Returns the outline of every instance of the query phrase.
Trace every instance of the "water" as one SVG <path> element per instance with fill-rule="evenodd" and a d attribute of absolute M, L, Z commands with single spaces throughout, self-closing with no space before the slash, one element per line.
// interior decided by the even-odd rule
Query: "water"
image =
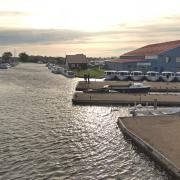
<path fill-rule="evenodd" d="M 78 79 L 68 79 L 60 75 L 52 74 L 43 64 L 21 64 L 14 68 L 6 70 L 0 70 L 0 179 L 74 179 L 83 180 L 90 179 L 94 180 L 101 179 L 156 179 L 163 180 L 169 178 L 167 174 L 161 169 L 156 166 L 146 155 L 136 150 L 129 142 L 125 140 L 121 132 L 117 127 L 116 121 L 118 116 L 127 116 L 128 112 L 126 107 L 96 106 L 72 106 L 71 99 Z"/>

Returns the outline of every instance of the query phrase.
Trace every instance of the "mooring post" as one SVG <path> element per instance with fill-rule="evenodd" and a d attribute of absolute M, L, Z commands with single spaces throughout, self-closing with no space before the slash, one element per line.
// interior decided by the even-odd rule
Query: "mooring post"
<path fill-rule="evenodd" d="M 157 99 L 154 99 L 154 109 L 157 109 Z"/>
<path fill-rule="evenodd" d="M 140 96 L 140 99 L 139 100 L 141 105 L 141 94 Z"/>

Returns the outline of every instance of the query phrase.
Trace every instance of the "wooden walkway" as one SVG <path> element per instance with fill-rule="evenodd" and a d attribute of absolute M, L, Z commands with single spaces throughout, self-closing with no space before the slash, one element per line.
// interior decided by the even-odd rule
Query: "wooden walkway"
<path fill-rule="evenodd" d="M 130 137 L 135 143 L 141 147 L 151 155 L 162 164 L 165 168 L 169 170 L 179 179 L 180 177 L 180 130 L 179 132 L 180 126 L 180 113 L 175 114 L 171 115 L 147 116 L 125 117 L 121 118 L 121 116 L 118 120 L 118 124 L 122 131 L 124 133 Z"/>
<path fill-rule="evenodd" d="M 180 106 L 180 95 L 172 94 L 133 94 L 113 93 L 89 93 L 79 92 L 75 92 L 73 96 L 72 102 L 75 104 L 93 104 L 97 105 L 102 104 L 111 104 L 130 105 L 139 104 L 139 103 L 143 105 L 154 105 L 154 102 L 155 104 L 157 100 L 157 106 Z"/>

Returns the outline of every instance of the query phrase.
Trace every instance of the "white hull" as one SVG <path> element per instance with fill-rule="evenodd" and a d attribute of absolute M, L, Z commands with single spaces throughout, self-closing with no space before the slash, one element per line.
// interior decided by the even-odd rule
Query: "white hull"
<path fill-rule="evenodd" d="M 172 82 L 175 78 L 175 73 L 171 72 L 162 72 L 162 73 L 161 77 L 163 81 L 168 82 Z"/>
<path fill-rule="evenodd" d="M 158 81 L 160 76 L 154 76 L 146 75 L 146 79 L 149 81 L 154 81 L 152 82 Z"/>
<path fill-rule="evenodd" d="M 126 76 L 116 75 L 119 80 L 121 81 L 128 80 L 129 76 Z"/>
<path fill-rule="evenodd" d="M 167 82 L 172 82 L 175 78 L 175 76 L 171 76 L 167 78 L 166 76 L 161 76 L 164 81 Z"/>
<path fill-rule="evenodd" d="M 139 75 L 141 76 L 133 76 L 132 74 L 131 79 L 135 81 L 139 81 L 143 79 L 144 76 Z"/>
<path fill-rule="evenodd" d="M 75 73 L 71 71 L 67 71 L 65 70 L 62 74 L 67 77 L 70 78 L 71 78 L 75 77 Z"/>
<path fill-rule="evenodd" d="M 179 81 L 180 83 L 180 77 L 178 77 L 180 76 L 176 77 L 177 81 Z"/>
<path fill-rule="evenodd" d="M 177 72 L 176 75 L 176 80 L 180 82 L 180 72 Z"/>
<path fill-rule="evenodd" d="M 105 75 L 105 80 L 113 80 L 115 77 L 115 75 L 107 75 L 106 77 Z"/>

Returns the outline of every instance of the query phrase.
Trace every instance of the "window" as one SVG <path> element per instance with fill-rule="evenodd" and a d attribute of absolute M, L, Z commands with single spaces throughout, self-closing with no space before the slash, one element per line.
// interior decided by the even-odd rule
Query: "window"
<path fill-rule="evenodd" d="M 170 63 L 171 61 L 171 57 L 167 56 L 165 60 L 167 62 L 165 63 Z"/>
<path fill-rule="evenodd" d="M 180 63 L 180 57 L 176 57 L 176 62 L 179 63 Z"/>

